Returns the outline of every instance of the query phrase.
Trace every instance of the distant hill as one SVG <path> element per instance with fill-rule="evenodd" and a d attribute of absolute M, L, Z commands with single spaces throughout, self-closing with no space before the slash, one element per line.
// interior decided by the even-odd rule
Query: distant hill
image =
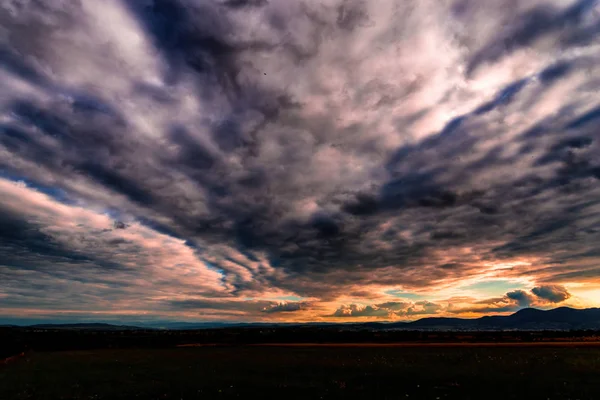
<path fill-rule="evenodd" d="M 157 323 L 148 323 L 141 326 L 145 326 L 156 329 L 179 330 L 187 330 L 210 329 L 232 327 L 239 326 L 243 326 L 248 324 L 233 323 L 223 322 L 161 322 Z"/>
<path fill-rule="evenodd" d="M 99 331 L 118 330 L 134 330 L 147 329 L 142 327 L 123 325 L 115 325 L 104 323 L 78 323 L 74 324 L 39 324 L 27 326 L 30 328 L 39 329 L 60 329 L 83 330 L 95 330 Z"/>
<path fill-rule="evenodd" d="M 600 329 L 600 308 L 576 309 L 565 307 L 561 307 L 550 310 L 542 310 L 531 308 L 523 309 L 511 315 L 505 316 L 486 316 L 475 319 L 447 318 L 425 318 L 412 322 L 387 324 L 385 329 L 410 329 L 455 330 L 565 330 L 592 329 Z"/>
<path fill-rule="evenodd" d="M 44 324 L 30 325 L 29 328 L 46 329 L 70 329 L 107 331 L 112 330 L 129 330 L 152 329 L 177 330 L 200 330 L 211 329 L 244 328 L 324 327 L 345 330 L 435 330 L 439 331 L 458 330 L 464 331 L 493 330 L 571 330 L 600 329 L 600 308 L 576 309 L 565 307 L 561 307 L 550 310 L 542 310 L 531 308 L 523 309 L 511 315 L 505 316 L 486 316 L 474 319 L 439 317 L 432 317 L 424 318 L 411 322 L 378 322 L 356 323 L 251 323 L 217 322 L 163 322 L 140 324 L 139 326 L 115 325 L 104 323 L 52 324 Z"/>

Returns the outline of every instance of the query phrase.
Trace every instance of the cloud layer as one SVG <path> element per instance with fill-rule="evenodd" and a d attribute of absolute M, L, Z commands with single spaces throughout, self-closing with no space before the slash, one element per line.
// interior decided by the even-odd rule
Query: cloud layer
<path fill-rule="evenodd" d="M 424 316 L 437 316 L 449 314 L 480 314 L 513 312 L 526 307 L 550 308 L 569 299 L 571 295 L 564 286 L 556 285 L 548 285 L 533 288 L 529 291 L 518 289 L 507 293 L 502 297 L 479 300 L 472 298 L 452 298 L 438 303 L 427 301 L 390 301 L 382 303 L 369 305 L 357 304 L 343 305 L 334 312 L 333 317 L 345 317 L 349 318 L 372 317 L 388 319 L 417 319 Z"/>
<path fill-rule="evenodd" d="M 559 303 L 596 305 L 600 298 L 576 296 L 600 286 L 599 252 L 600 232 L 600 96 L 600 6 L 596 0 L 494 1 L 485 6 L 474 0 L 379 1 L 341 0 L 312 1 L 126 0 L 91 1 L 8 0 L 0 9 L 0 314 L 132 316 L 154 318 L 262 320 L 267 319 L 316 320 L 338 317 L 413 318 L 418 315 L 501 312 L 527 306 L 549 306 Z M 514 282 L 504 297 L 465 289 L 467 284 Z"/>

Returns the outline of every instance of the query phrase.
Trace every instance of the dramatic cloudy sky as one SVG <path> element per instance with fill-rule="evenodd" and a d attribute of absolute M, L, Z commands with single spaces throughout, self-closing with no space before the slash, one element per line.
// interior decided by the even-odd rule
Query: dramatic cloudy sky
<path fill-rule="evenodd" d="M 524 307 L 600 306 L 600 0 L 5 0 L 0 2 L 0 320 L 166 320 L 297 321 L 408 320 L 435 315 L 473 316 L 512 312 Z"/>

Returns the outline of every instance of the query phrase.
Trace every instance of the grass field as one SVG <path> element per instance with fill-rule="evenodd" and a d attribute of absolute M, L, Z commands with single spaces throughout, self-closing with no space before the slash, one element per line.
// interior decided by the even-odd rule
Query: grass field
<path fill-rule="evenodd" d="M 397 399 L 600 399 L 600 347 L 422 347 L 383 347 L 355 346 L 337 347 L 315 346 L 290 347 L 266 346 L 241 346 L 237 347 L 200 347 L 145 350 L 139 349 L 31 353 L 10 364 L 0 367 L 0 399 L 196 399 L 229 398 L 324 399 L 334 398 Z"/>

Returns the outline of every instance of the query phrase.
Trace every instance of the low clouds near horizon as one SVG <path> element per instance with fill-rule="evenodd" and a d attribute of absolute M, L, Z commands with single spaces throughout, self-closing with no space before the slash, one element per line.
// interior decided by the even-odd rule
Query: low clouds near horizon
<path fill-rule="evenodd" d="M 444 304 L 427 301 L 404 301 L 400 302 L 394 301 L 377 304 L 366 305 L 358 304 L 343 305 L 334 312 L 333 317 L 347 317 L 351 318 L 366 317 L 373 317 L 389 319 L 417 319 L 424 316 L 435 316 L 453 314 L 480 314 L 514 312 L 527 307 L 550 308 L 569 299 L 571 295 L 565 287 L 558 285 L 535 287 L 529 291 L 519 289 L 506 293 L 503 297 L 480 300 L 460 298 L 451 299 Z"/>
<path fill-rule="evenodd" d="M 103 1 L 9 0 L 0 4 L 0 318 L 242 320 L 413 319 L 430 315 L 474 315 L 509 312 L 525 307 L 592 306 L 600 304 L 600 156 L 600 2 L 595 0 L 499 0 L 483 3 L 473 0 L 296 1 L 278 0 L 111 0 Z"/>

